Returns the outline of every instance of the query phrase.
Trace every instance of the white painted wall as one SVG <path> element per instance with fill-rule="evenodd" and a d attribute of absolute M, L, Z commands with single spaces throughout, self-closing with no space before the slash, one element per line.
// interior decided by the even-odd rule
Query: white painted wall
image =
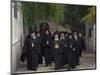
<path fill-rule="evenodd" d="M 22 49 L 23 41 L 23 16 L 21 8 L 21 3 L 19 2 L 17 2 L 17 18 L 14 17 L 14 8 L 15 4 L 16 3 L 12 2 L 12 12 L 11 10 L 12 14 L 12 51 L 11 49 L 12 54 L 11 52 L 12 56 L 11 55 L 12 61 L 11 60 L 12 65 L 11 63 L 12 67 L 11 66 L 12 70 L 10 71 L 15 72 L 17 70 L 20 65 L 20 57 Z"/>

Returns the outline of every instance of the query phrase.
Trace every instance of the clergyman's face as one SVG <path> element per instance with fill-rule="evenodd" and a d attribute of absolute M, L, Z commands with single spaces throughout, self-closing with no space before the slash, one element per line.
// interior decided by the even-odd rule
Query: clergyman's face
<path fill-rule="evenodd" d="M 32 37 L 36 35 L 35 34 L 34 31 L 31 35 Z"/>
<path fill-rule="evenodd" d="M 82 37 L 82 35 L 83 34 L 79 33 L 79 37 Z"/>
<path fill-rule="evenodd" d="M 68 35 L 66 32 L 65 36 L 67 37 Z"/>
<path fill-rule="evenodd" d="M 72 39 L 72 36 L 70 34 L 69 39 Z"/>
<path fill-rule="evenodd" d="M 57 34 L 55 35 L 54 36 L 54 40 L 58 40 L 59 38 Z"/>
<path fill-rule="evenodd" d="M 40 37 L 40 33 L 37 33 L 37 36 Z"/>
<path fill-rule="evenodd" d="M 65 37 L 66 36 L 62 33 L 60 37 L 60 39 L 64 39 Z"/>
<path fill-rule="evenodd" d="M 36 36 L 34 32 L 31 34 L 32 39 L 33 38 L 36 39 Z"/>
<path fill-rule="evenodd" d="M 64 37 L 64 34 L 62 32 L 61 36 Z"/>
<path fill-rule="evenodd" d="M 78 36 L 76 31 L 75 33 L 74 31 L 73 35 L 76 40 Z"/>
<path fill-rule="evenodd" d="M 45 33 L 48 35 L 49 33 L 48 29 Z"/>
<path fill-rule="evenodd" d="M 77 35 L 74 35 L 74 38 L 77 39 L 78 39 Z"/>

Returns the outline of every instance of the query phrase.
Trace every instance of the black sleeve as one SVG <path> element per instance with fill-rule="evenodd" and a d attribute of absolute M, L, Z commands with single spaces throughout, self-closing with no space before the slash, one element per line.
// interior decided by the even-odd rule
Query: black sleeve
<path fill-rule="evenodd" d="M 85 42 L 84 38 L 82 38 L 82 48 L 85 49 L 86 49 Z"/>
<path fill-rule="evenodd" d="M 50 45 L 49 43 L 51 49 L 53 45 L 53 41 L 51 36 L 49 39 L 50 41 Z"/>
<path fill-rule="evenodd" d="M 73 39 L 73 48 L 76 50 L 78 50 L 78 41 L 75 41 L 75 39 Z"/>
<path fill-rule="evenodd" d="M 26 39 L 24 43 L 23 49 L 22 50 L 22 54 L 20 58 L 22 62 L 25 61 L 27 54 L 27 47 L 28 39 Z"/>
<path fill-rule="evenodd" d="M 42 40 L 38 39 L 36 41 L 36 49 L 35 49 L 38 54 L 41 54 L 41 47 L 40 49 L 41 45 L 40 47 L 41 41 Z"/>

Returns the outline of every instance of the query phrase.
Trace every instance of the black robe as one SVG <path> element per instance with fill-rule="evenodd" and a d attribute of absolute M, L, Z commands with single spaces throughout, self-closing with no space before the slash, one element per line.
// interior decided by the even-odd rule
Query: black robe
<path fill-rule="evenodd" d="M 63 60 L 63 64 L 62 62 L 63 65 L 67 64 L 67 60 L 69 60 L 65 57 L 67 57 L 68 49 L 68 41 L 66 39 L 62 39 L 64 40 L 61 40 L 61 45 L 62 53 L 63 59 L 62 57 Z"/>
<path fill-rule="evenodd" d="M 81 44 L 79 39 L 75 40 L 77 39 L 74 39 L 75 41 L 76 54 L 76 61 L 78 66 L 80 62 L 80 56 Z"/>
<path fill-rule="evenodd" d="M 85 43 L 83 37 L 79 37 L 78 40 L 79 38 L 79 52 L 80 56 L 81 56 L 83 48 L 84 50 L 85 48 Z"/>
<path fill-rule="evenodd" d="M 77 52 L 77 47 L 76 43 L 74 39 L 69 39 L 68 42 L 68 54 L 67 52 L 68 65 L 70 65 L 72 67 L 77 65 L 77 54 L 78 50 Z"/>
<path fill-rule="evenodd" d="M 60 41 L 55 41 L 53 42 L 54 54 L 54 60 L 55 66 L 55 70 L 61 69 L 63 65 L 63 62 L 62 59 L 63 61 L 62 56 L 63 58 L 62 54 L 61 43 Z M 58 48 L 55 46 L 57 43 L 58 47 Z"/>
<path fill-rule="evenodd" d="M 46 35 L 48 36 L 45 36 L 44 43 L 43 42 L 44 47 L 44 51 L 45 63 L 46 65 L 50 65 L 51 63 L 52 51 L 52 39 L 50 35 Z"/>
<path fill-rule="evenodd" d="M 37 37 L 38 45 L 39 55 L 38 60 L 39 64 L 42 64 L 43 62 L 42 52 L 41 45 L 41 37 Z"/>
<path fill-rule="evenodd" d="M 30 37 L 28 37 L 25 41 L 23 49 L 22 58 L 22 59 L 25 58 L 26 55 L 27 61 L 27 69 L 30 70 L 37 70 L 38 64 L 38 54 L 39 56 L 38 46 L 37 39 L 34 39 Z"/>

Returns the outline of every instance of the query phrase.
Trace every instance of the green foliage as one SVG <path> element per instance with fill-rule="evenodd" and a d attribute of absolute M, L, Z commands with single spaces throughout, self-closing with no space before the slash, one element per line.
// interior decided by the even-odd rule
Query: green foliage
<path fill-rule="evenodd" d="M 87 23 L 94 22 L 95 24 L 95 17 L 96 13 L 95 11 L 95 7 L 90 6 L 86 6 L 72 5 L 57 4 L 55 3 L 41 3 L 37 2 L 39 3 L 35 2 L 22 2 L 22 8 L 24 16 L 24 24 L 28 26 L 36 25 L 36 22 L 37 24 L 39 20 L 48 20 L 56 24 L 61 24 L 63 26 L 68 28 L 68 27 L 72 29 L 72 30 L 76 29 L 80 31 L 83 31 L 84 29 L 84 24 Z"/>
<path fill-rule="evenodd" d="M 86 23 L 92 23 L 92 24 L 96 23 L 96 7 L 95 6 L 93 7 L 88 8 L 88 12 L 89 11 L 87 15 L 82 18 L 82 21 Z"/>
<path fill-rule="evenodd" d="M 50 10 L 49 19 L 50 19 L 57 23 L 62 23 L 64 19 L 64 5 L 58 4 L 51 4 L 50 6 Z"/>
<path fill-rule="evenodd" d="M 64 5 L 56 4 L 52 4 L 46 3 L 48 4 L 43 3 L 39 3 L 29 2 L 22 2 L 22 7 L 24 14 L 24 16 L 26 24 L 34 24 L 37 20 L 42 19 L 44 19 L 56 22 L 56 23 L 60 23 L 63 22 L 64 18 Z"/>
<path fill-rule="evenodd" d="M 91 11 L 87 9 L 91 8 L 91 6 L 86 6 L 72 5 L 66 5 L 65 8 L 65 13 L 64 24 L 66 24 L 70 25 L 72 30 L 77 30 L 83 32 L 85 27 L 85 22 L 88 20 L 82 21 L 83 17 L 87 15 L 88 13 L 91 14 L 89 12 Z M 90 19 L 90 21 L 91 21 L 91 20 Z M 66 26 L 65 25 L 65 27 L 66 27 Z"/>

